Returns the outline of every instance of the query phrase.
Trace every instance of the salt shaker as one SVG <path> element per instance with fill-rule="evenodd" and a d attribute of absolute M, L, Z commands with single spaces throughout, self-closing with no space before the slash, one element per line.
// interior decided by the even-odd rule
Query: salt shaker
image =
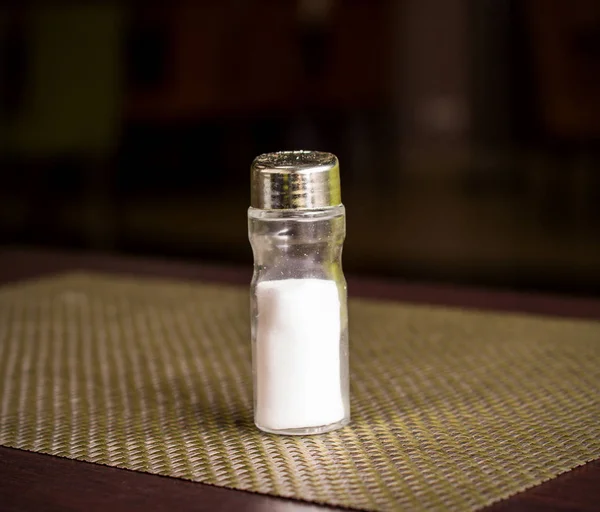
<path fill-rule="evenodd" d="M 268 433 L 294 435 L 318 434 L 338 429 L 350 422 L 348 362 L 347 292 L 341 262 L 342 247 L 345 236 L 345 209 L 341 202 L 341 195 L 338 158 L 329 153 L 310 151 L 286 151 L 261 155 L 254 160 L 251 169 L 251 206 L 248 212 L 250 241 L 254 256 L 254 271 L 251 287 L 251 310 L 255 425 Z"/>

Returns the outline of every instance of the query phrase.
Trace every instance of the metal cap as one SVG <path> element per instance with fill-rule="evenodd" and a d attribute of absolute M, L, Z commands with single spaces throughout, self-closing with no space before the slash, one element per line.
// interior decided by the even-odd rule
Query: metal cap
<path fill-rule="evenodd" d="M 323 208 L 341 205 L 341 195 L 339 171 L 339 163 L 337 157 L 330 153 L 314 151 L 283 151 L 260 155 L 253 162 L 251 168 L 251 207 L 261 209 L 292 209 L 303 210 Z"/>

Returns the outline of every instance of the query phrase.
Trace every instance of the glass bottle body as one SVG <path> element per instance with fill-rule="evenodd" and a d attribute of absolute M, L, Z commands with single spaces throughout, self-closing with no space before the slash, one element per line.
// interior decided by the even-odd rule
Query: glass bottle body
<path fill-rule="evenodd" d="M 350 421 L 348 363 L 347 292 L 341 262 L 342 247 L 345 236 L 345 209 L 340 205 L 316 210 L 271 210 L 249 209 L 249 236 L 254 256 L 254 271 L 251 287 L 251 311 L 255 424 L 262 430 L 271 433 L 295 435 L 324 433 L 345 426 Z"/>

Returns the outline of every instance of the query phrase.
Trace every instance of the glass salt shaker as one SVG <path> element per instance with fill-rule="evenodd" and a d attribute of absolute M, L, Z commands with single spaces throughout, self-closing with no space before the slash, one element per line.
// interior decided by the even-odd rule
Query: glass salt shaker
<path fill-rule="evenodd" d="M 261 155 L 254 160 L 251 169 L 251 206 L 248 212 L 250 241 L 254 256 L 254 271 L 251 287 L 251 309 L 255 423 L 258 428 L 269 433 L 293 435 L 318 434 L 341 428 L 350 422 L 348 360 L 347 291 L 341 263 L 342 248 L 345 235 L 345 209 L 341 202 L 341 195 L 338 159 L 332 154 L 313 151 L 287 151 Z"/>

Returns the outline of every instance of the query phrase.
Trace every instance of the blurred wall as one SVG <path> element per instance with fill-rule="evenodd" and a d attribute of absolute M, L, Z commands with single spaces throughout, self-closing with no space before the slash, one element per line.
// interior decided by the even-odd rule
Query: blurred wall
<path fill-rule="evenodd" d="M 120 121 L 122 87 L 120 58 L 123 10 L 120 6 L 109 4 L 46 4 L 42 3 L 24 13 L 20 11 L 20 17 L 11 21 L 20 23 L 19 29 L 27 35 L 19 40 L 24 47 L 21 56 L 27 62 L 21 72 L 26 75 L 22 84 L 20 108 L 13 110 L 10 118 L 4 117 L 3 130 L 5 150 L 29 157 L 85 152 L 107 152 L 116 147 Z M 17 37 L 23 34 L 12 32 Z"/>
<path fill-rule="evenodd" d="M 282 149 L 313 148 L 335 152 L 341 159 L 344 200 L 348 208 L 348 237 L 343 258 L 348 271 L 416 279 L 587 293 L 600 291 L 599 124 L 600 15 L 597 1 L 539 0 L 297 0 L 273 1 L 211 0 L 207 2 L 14 4 L 0 7 L 0 232 L 5 243 L 150 254 L 237 263 L 251 262 L 245 218 L 248 201 L 248 166 L 257 153 Z"/>

